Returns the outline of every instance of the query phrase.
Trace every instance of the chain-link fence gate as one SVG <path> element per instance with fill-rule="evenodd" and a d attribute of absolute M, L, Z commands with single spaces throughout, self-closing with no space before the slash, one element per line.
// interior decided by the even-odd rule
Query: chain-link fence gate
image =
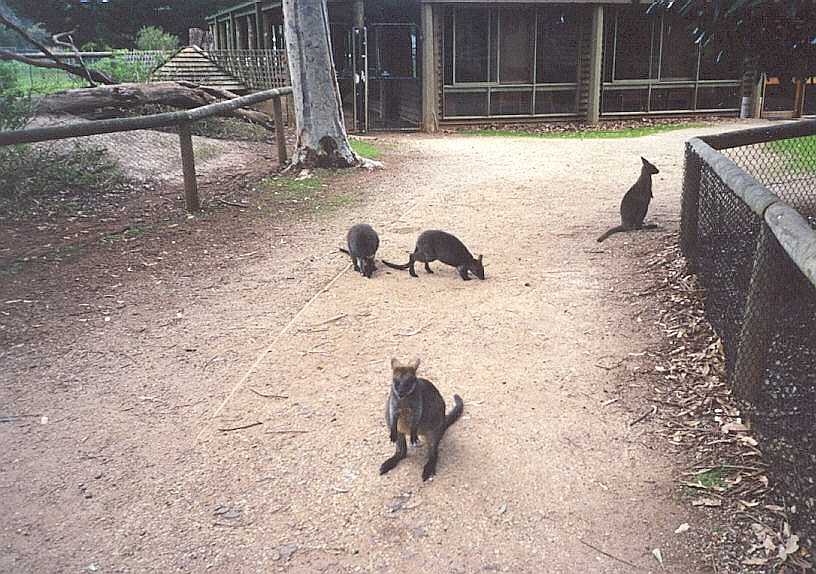
<path fill-rule="evenodd" d="M 706 314 L 723 342 L 728 382 L 738 398 L 745 403 L 747 415 L 762 438 L 777 490 L 787 507 L 795 526 L 813 545 L 816 540 L 816 230 L 816 121 L 726 133 L 692 140 L 687 143 L 682 203 L 681 244 L 685 256 L 706 290 Z"/>

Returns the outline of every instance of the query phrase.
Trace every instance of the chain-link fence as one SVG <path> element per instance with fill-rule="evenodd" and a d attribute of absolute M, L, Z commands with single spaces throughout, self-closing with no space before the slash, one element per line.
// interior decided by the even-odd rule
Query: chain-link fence
<path fill-rule="evenodd" d="M 735 393 L 746 404 L 746 413 L 763 440 L 763 450 L 769 460 L 777 494 L 786 505 L 796 528 L 812 546 L 816 540 L 816 331 L 816 171 L 816 122 L 801 123 L 742 131 L 691 140 L 687 145 L 682 209 L 681 240 L 683 251 L 706 291 L 706 314 L 723 342 L 728 380 Z"/>
<path fill-rule="evenodd" d="M 83 62 L 90 68 L 98 70 L 108 75 L 118 82 L 145 82 L 149 80 L 154 69 L 166 61 L 173 52 L 151 51 L 134 51 L 123 50 L 111 52 L 81 52 Z M 13 70 L 17 90 L 36 95 L 43 95 L 69 89 L 84 87 L 88 85 L 86 81 L 61 69 L 40 67 L 20 62 L 9 62 L 2 64 Z M 74 54 L 56 53 L 66 64 L 79 65 L 78 57 Z M 20 54 L 35 60 L 48 60 L 42 54 L 36 53 L 20 52 Z"/>

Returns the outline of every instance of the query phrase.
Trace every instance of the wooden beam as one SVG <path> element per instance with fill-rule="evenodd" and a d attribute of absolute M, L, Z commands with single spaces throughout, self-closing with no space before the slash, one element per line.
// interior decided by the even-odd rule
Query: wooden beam
<path fill-rule="evenodd" d="M 178 124 L 182 122 L 190 122 L 217 115 L 279 97 L 292 94 L 292 87 L 285 87 L 255 93 L 230 100 L 207 105 L 188 110 L 128 118 L 122 118 L 91 121 L 57 126 L 0 132 L 0 146 L 21 144 L 88 136 L 101 134 L 144 129 L 154 129 Z"/>
<path fill-rule="evenodd" d="M 597 5 L 592 7 L 593 12 L 592 14 L 590 44 L 590 69 L 587 88 L 588 92 L 587 121 L 590 125 L 595 125 L 599 122 L 600 112 L 602 81 L 602 64 L 603 32 L 604 28 L 603 21 L 604 9 L 602 5 Z"/>
<path fill-rule="evenodd" d="M 260 0 L 256 1 L 255 8 L 256 38 L 256 49 L 260 49 L 263 50 L 268 49 L 266 31 L 267 27 L 265 23 L 265 16 L 262 10 L 262 4 Z"/>
<path fill-rule="evenodd" d="M 816 120 L 806 120 L 797 122 L 775 125 L 723 133 L 700 138 L 710 146 L 717 150 L 734 147 L 744 146 L 781 139 L 809 136 L 816 135 Z"/>
<path fill-rule="evenodd" d="M 353 27 L 361 28 L 365 26 L 365 0 L 354 0 L 353 9 Z"/>
<path fill-rule="evenodd" d="M 423 4 L 421 10 L 421 49 L 422 53 L 421 68 L 422 90 L 422 129 L 427 132 L 436 132 L 438 128 L 437 105 L 437 84 L 434 47 L 435 42 L 433 20 L 433 5 Z"/>

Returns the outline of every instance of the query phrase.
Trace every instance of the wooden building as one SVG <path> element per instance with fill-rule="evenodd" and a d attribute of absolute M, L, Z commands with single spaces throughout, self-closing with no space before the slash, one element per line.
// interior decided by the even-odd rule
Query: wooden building
<path fill-rule="evenodd" d="M 646 14 L 647 4 L 634 5 L 631 0 L 611 0 L 602 4 L 584 0 L 554 2 L 545 0 L 328 0 L 332 43 L 344 106 L 359 129 L 424 129 L 430 131 L 450 124 L 578 119 L 594 122 L 604 118 L 675 114 L 733 114 L 754 115 L 751 98 L 757 90 L 750 76 L 744 73 L 742 55 L 716 46 L 699 47 L 691 39 L 684 23 L 668 16 Z M 284 44 L 280 2 L 260 0 L 241 3 L 208 19 L 219 50 L 280 49 Z"/>

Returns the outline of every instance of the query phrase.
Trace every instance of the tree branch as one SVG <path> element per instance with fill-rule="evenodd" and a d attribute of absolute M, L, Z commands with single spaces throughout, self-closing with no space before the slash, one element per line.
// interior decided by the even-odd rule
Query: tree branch
<path fill-rule="evenodd" d="M 96 84 L 92 78 L 91 72 L 86 65 L 78 49 L 75 44 L 72 36 L 76 31 L 70 31 L 57 34 L 52 36 L 53 42 L 57 45 L 72 49 L 81 68 L 85 73 L 85 78 L 91 85 L 91 87 L 96 87 Z M 67 42 L 60 39 L 64 37 L 67 39 Z"/>
<path fill-rule="evenodd" d="M 85 72 L 82 68 L 57 60 L 52 61 L 36 59 L 27 56 L 4 50 L 0 50 L 0 61 L 17 61 L 32 66 L 53 69 L 60 69 L 74 75 L 87 79 Z M 96 70 L 89 70 L 90 75 L 96 82 L 111 85 L 116 83 L 106 75 Z"/>
<path fill-rule="evenodd" d="M 56 69 L 61 69 L 69 73 L 84 78 L 92 83 L 96 82 L 110 85 L 115 83 L 112 79 L 105 74 L 95 70 L 89 70 L 83 66 L 82 67 L 69 64 L 63 61 L 46 46 L 31 36 L 24 30 L 8 19 L 0 13 L 0 23 L 15 32 L 42 52 L 51 62 L 30 58 L 0 49 L 0 60 L 15 60 L 32 66 Z"/>

